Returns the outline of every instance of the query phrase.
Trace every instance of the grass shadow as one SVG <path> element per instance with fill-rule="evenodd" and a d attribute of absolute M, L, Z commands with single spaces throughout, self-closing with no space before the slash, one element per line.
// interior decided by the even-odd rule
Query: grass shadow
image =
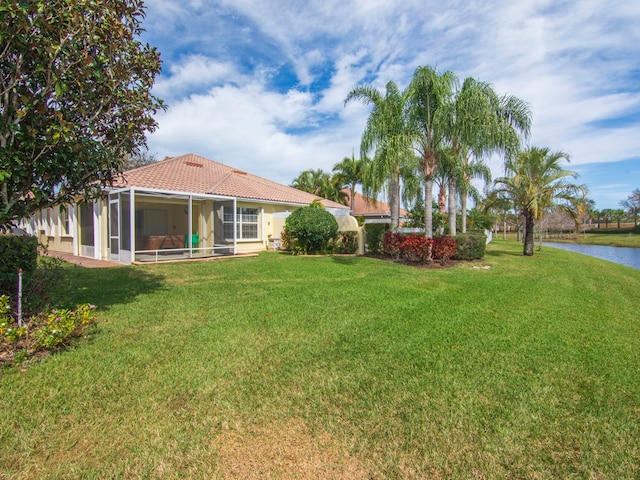
<path fill-rule="evenodd" d="M 342 265 L 355 265 L 359 261 L 357 256 L 331 256 L 332 261 L 337 264 Z"/>
<path fill-rule="evenodd" d="M 97 305 L 101 309 L 106 309 L 113 305 L 131 303 L 139 296 L 152 293 L 165 287 L 164 276 L 137 267 L 131 266 L 104 268 L 84 268 L 75 265 L 65 270 L 65 274 L 68 286 L 66 292 L 60 292 L 65 301 L 73 305 L 81 303 L 89 303 Z"/>

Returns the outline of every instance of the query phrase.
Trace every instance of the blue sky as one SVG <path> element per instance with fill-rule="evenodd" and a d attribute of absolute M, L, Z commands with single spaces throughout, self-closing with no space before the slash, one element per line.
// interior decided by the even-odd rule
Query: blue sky
<path fill-rule="evenodd" d="M 571 155 L 569 167 L 580 174 L 578 181 L 587 185 L 598 209 L 615 208 L 640 182 L 640 2 L 593 0 L 565 1 L 526 0 L 458 1 L 405 0 L 325 0 L 321 1 L 273 0 L 148 0 L 143 40 L 158 48 L 163 58 L 163 71 L 153 90 L 170 108 L 158 116 L 159 129 L 149 136 L 149 151 L 159 158 L 192 152 L 288 185 L 302 170 L 321 168 L 329 172 L 334 164 L 358 149 L 369 110 L 356 102 L 343 106 L 348 91 L 366 82 L 380 89 L 391 79 L 404 89 L 418 65 L 431 65 L 440 71 L 451 70 L 462 79 L 469 76 L 491 83 L 498 92 L 517 96 L 531 104 L 534 124 L 529 144 L 564 151 Z M 496 176 L 501 174 L 501 158 L 486 159 Z"/>

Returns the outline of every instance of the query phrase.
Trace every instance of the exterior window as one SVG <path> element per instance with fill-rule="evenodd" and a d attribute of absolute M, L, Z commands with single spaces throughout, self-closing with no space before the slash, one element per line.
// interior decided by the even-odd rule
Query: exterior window
<path fill-rule="evenodd" d="M 71 211 L 72 206 L 60 206 L 59 211 L 59 216 L 60 224 L 59 222 L 60 230 L 60 236 L 69 236 L 71 233 L 70 221 Z"/>
<path fill-rule="evenodd" d="M 236 214 L 236 240 L 259 240 L 258 216 L 259 217 L 257 208 L 252 208 L 238 207 Z M 224 206 L 223 213 L 223 234 L 226 239 L 233 239 L 233 209 Z"/>

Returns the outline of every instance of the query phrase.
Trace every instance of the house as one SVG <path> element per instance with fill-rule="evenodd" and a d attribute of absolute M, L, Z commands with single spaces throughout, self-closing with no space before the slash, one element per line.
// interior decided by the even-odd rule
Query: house
<path fill-rule="evenodd" d="M 355 217 L 363 217 L 366 223 L 389 223 L 391 220 L 391 209 L 389 204 L 385 202 L 375 200 L 355 191 L 354 206 L 351 215 Z M 408 211 L 400 207 L 399 218 L 400 225 L 407 221 L 408 215 Z M 351 206 L 351 196 L 350 189 L 343 189 L 347 196 L 347 203 Z"/>
<path fill-rule="evenodd" d="M 126 263 L 250 253 L 279 247 L 279 241 L 286 217 L 294 210 L 320 199 L 324 207 L 335 216 L 341 231 L 358 230 L 357 222 L 349 213 L 348 207 L 254 175 L 194 154 L 184 154 L 125 172 L 105 193 L 104 197 L 94 202 L 74 204 L 43 210 L 21 225 L 30 233 L 36 234 L 47 244 L 50 251 L 70 253 L 78 256 Z"/>

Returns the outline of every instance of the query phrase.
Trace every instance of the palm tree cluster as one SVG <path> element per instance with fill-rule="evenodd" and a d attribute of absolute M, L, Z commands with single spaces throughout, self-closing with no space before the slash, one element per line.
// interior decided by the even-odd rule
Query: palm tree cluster
<path fill-rule="evenodd" d="M 345 188 L 351 192 L 355 192 L 357 185 L 361 183 L 365 164 L 365 160 L 356 159 L 354 154 L 350 157 L 345 157 L 342 161 L 335 164 L 333 168 L 333 173 L 331 174 L 320 169 L 315 170 L 311 169 L 304 171 L 292 181 L 291 186 L 300 190 L 331 200 L 347 205 L 347 201 L 350 200 L 350 207 L 353 212 L 355 195 L 347 195 Z"/>
<path fill-rule="evenodd" d="M 461 83 L 453 72 L 438 73 L 434 68 L 421 66 L 416 70 L 408 87 L 402 92 L 393 81 L 387 83 L 385 92 L 381 92 L 369 85 L 356 87 L 346 97 L 345 104 L 353 100 L 359 100 L 372 107 L 361 141 L 361 158 L 373 154 L 363 176 L 363 191 L 374 196 L 385 190 L 392 209 L 391 223 L 393 228 L 398 227 L 399 198 L 423 199 L 425 207 L 425 232 L 427 236 L 433 236 L 433 209 L 434 185 L 439 187 L 438 202 L 441 213 L 448 212 L 450 233 L 455 236 L 457 203 L 459 197 L 462 209 L 462 232 L 466 231 L 467 197 L 480 197 L 471 180 L 478 178 L 490 182 L 490 172 L 483 159 L 494 152 L 512 156 L 519 149 L 521 140 L 529 134 L 531 119 L 530 109 L 526 103 L 515 97 L 498 95 L 490 85 L 469 77 Z"/>
<path fill-rule="evenodd" d="M 461 82 L 452 71 L 438 72 L 430 66 L 421 66 L 416 69 L 407 88 L 403 91 L 391 80 L 382 92 L 371 85 L 357 86 L 349 92 L 344 102 L 359 101 L 372 107 L 361 138 L 360 160 L 346 158 L 334 167 L 334 175 L 318 170 L 308 170 L 295 179 L 292 186 L 344 203 L 342 189 L 348 187 L 352 192 L 360 181 L 365 195 L 376 199 L 383 192 L 391 205 L 391 228 L 398 229 L 400 205 L 424 205 L 425 235 L 432 238 L 434 232 L 434 195 L 439 215 L 448 217 L 448 233 L 456 235 L 458 202 L 460 206 L 462 233 L 467 230 L 467 200 L 472 197 L 477 204 L 481 196 L 473 180 L 491 181 L 491 173 L 484 160 L 492 155 L 502 156 L 505 163 L 505 175 L 495 181 L 493 190 L 488 192 L 484 204 L 485 211 L 499 212 L 505 222 L 512 209 L 516 218 L 523 217 L 525 229 L 524 255 L 533 254 L 533 226 L 545 211 L 557 205 L 571 213 L 576 222 L 589 211 L 586 189 L 566 180 L 576 174 L 562 168 L 560 162 L 569 158 L 564 152 L 551 152 L 546 148 L 522 148 L 530 133 L 532 117 L 529 105 L 515 96 L 498 94 L 491 85 L 470 77 Z"/>

